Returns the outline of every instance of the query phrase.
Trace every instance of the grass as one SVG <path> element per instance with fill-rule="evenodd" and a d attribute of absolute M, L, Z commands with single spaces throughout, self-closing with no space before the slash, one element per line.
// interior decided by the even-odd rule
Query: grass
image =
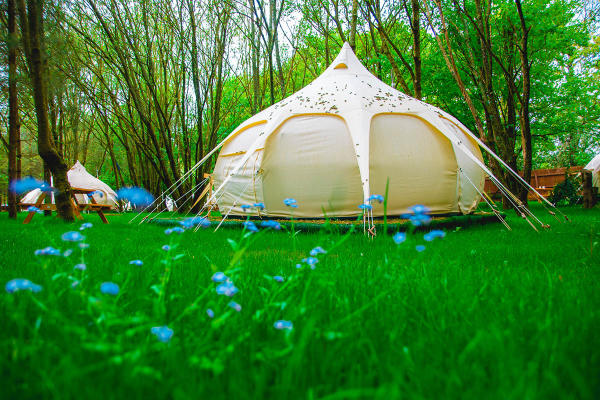
<path fill-rule="evenodd" d="M 2 398 L 174 398 L 178 399 L 313 398 L 342 399 L 365 398 L 425 398 L 496 399 L 599 398 L 600 389 L 600 210 L 564 209 L 571 223 L 560 223 L 544 216 L 553 228 L 537 233 L 510 212 L 511 233 L 497 223 L 449 227 L 445 238 L 428 243 L 425 252 L 415 252 L 415 245 L 425 243 L 418 231 L 399 247 L 388 237 L 379 236 L 373 240 L 356 233 L 320 259 L 315 269 L 294 267 L 315 245 L 330 249 L 344 236 L 325 232 L 299 232 L 295 245 L 287 232 L 265 231 L 243 238 L 240 229 L 204 230 L 166 236 L 162 225 L 128 225 L 130 215 L 110 216 L 110 225 L 102 225 L 94 214 L 85 218 L 95 226 L 83 232 L 90 247 L 83 253 L 87 271 L 73 271 L 73 266 L 81 261 L 81 250 L 60 240 L 61 233 L 78 228 L 80 224 L 66 225 L 55 218 L 36 216 L 28 227 L 8 219 L 6 213 L 0 214 L 0 284 L 21 276 L 43 286 L 42 292 L 0 293 L 0 365 Z M 243 308 L 239 313 L 228 307 L 229 297 L 216 295 L 211 276 L 216 271 L 226 271 L 240 291 L 234 298 Z M 35 257 L 33 251 L 48 246 L 76 249 L 70 257 Z M 166 324 L 175 331 L 169 343 L 159 342 L 149 329 Z M 120 284 L 119 296 L 100 294 L 99 285 L 107 280 Z M 280 319 L 294 322 L 292 331 L 275 330 L 273 323 Z M 129 265 L 132 259 L 143 259 L 144 266 Z M 175 248 L 166 253 L 160 247 L 170 243 Z M 286 277 L 283 283 L 273 281 L 274 274 Z M 215 319 L 207 317 L 206 308 L 214 309 Z M 72 290 L 73 278 L 82 282 Z"/>

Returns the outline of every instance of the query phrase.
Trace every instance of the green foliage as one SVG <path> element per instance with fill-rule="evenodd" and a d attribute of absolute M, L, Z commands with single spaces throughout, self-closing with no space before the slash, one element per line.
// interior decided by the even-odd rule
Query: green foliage
<path fill-rule="evenodd" d="M 567 209 L 571 223 L 554 222 L 551 229 L 536 233 L 520 218 L 508 216 L 514 231 L 507 231 L 499 224 L 462 226 L 418 253 L 414 245 L 425 243 L 419 232 L 397 247 L 389 237 L 379 236 L 372 240 L 360 234 L 349 235 L 343 245 L 333 248 L 343 237 L 330 231 L 316 234 L 299 233 L 293 242 L 284 232 L 266 231 L 252 237 L 231 228 L 165 236 L 162 226 L 129 224 L 130 215 L 110 216 L 110 225 L 102 225 L 95 215 L 84 216 L 95 225 L 84 232 L 91 247 L 84 253 L 87 271 L 72 270 L 82 257 L 77 249 L 70 257 L 36 258 L 32 251 L 48 246 L 71 248 L 59 239 L 62 233 L 79 227 L 37 215 L 28 227 L 0 215 L 2 257 L 0 283 L 21 276 L 43 286 L 42 292 L 0 293 L 3 328 L 0 332 L 0 358 L 3 393 L 6 398 L 211 398 L 461 398 L 594 398 L 600 371 L 600 315 L 596 312 L 600 307 L 600 215 L 597 210 Z M 240 291 L 234 299 L 243 306 L 239 313 L 227 307 L 228 298 L 216 295 L 211 276 L 215 271 L 226 271 Z M 329 251 L 313 269 L 296 269 L 296 263 L 318 244 Z M 170 343 L 160 343 L 149 329 L 165 324 L 175 331 Z M 121 286 L 118 296 L 100 294 L 99 284 L 110 280 Z M 292 331 L 277 331 L 272 324 L 280 318 L 294 322 Z M 133 259 L 143 259 L 143 266 L 128 264 Z M 272 280 L 276 274 L 285 277 L 283 284 Z M 215 319 L 206 316 L 206 308 L 214 309 Z M 172 245 L 168 253 L 160 249 L 163 244 Z M 81 282 L 73 290 L 71 276 Z M 534 211 L 541 215 L 542 209 L 532 204 Z"/>
<path fill-rule="evenodd" d="M 578 188 L 576 183 L 570 177 L 566 177 L 564 181 L 559 183 L 554 186 L 552 193 L 549 199 L 552 203 L 558 206 L 573 205 L 581 202 L 581 197 L 578 193 Z"/>

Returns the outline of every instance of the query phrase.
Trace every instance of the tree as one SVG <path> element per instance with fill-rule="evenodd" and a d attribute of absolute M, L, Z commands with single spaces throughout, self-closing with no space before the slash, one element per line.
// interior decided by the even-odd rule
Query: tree
<path fill-rule="evenodd" d="M 48 95 L 47 68 L 44 44 L 44 0 L 28 0 L 26 9 L 24 0 L 19 1 L 19 10 L 22 40 L 29 69 L 29 76 L 32 86 L 38 130 L 37 135 L 38 153 L 50 170 L 54 178 L 54 186 L 57 191 L 55 198 L 57 213 L 63 220 L 68 221 L 75 220 L 72 205 L 72 190 L 67 178 L 68 167 L 55 147 L 50 129 L 48 110 Z"/>
<path fill-rule="evenodd" d="M 9 182 L 17 180 L 20 176 L 20 169 L 18 166 L 17 156 L 20 151 L 20 137 L 17 90 L 16 78 L 17 50 L 16 13 L 16 5 L 15 0 L 8 0 L 7 9 L 8 41 L 9 93 L 9 132 L 8 155 L 8 176 Z M 15 192 L 11 190 L 9 185 L 8 195 L 9 217 L 15 219 L 17 215 L 17 197 Z"/>

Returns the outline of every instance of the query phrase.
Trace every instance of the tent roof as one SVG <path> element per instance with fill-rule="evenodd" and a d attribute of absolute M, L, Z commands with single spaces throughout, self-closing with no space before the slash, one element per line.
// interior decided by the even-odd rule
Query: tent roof
<path fill-rule="evenodd" d="M 424 111 L 432 111 L 456 122 L 450 115 L 435 107 L 407 95 L 382 82 L 365 68 L 354 53 L 348 43 L 345 43 L 338 55 L 332 63 L 323 73 L 307 86 L 283 100 L 258 113 L 241 125 L 245 126 L 263 120 L 272 120 L 279 112 L 290 115 L 322 113 L 339 115 L 345 118 L 358 111 L 373 115 L 383 113 L 406 113 L 417 114 Z"/>
<path fill-rule="evenodd" d="M 80 162 L 76 160 L 76 162 L 67 173 L 68 179 L 70 184 L 75 187 L 87 189 L 100 189 L 106 192 L 112 200 L 116 200 L 117 195 L 115 191 L 109 186 L 105 183 L 99 179 L 90 174 Z"/>
<path fill-rule="evenodd" d="M 598 154 L 583 168 L 586 170 L 595 171 L 600 170 L 600 154 Z"/>

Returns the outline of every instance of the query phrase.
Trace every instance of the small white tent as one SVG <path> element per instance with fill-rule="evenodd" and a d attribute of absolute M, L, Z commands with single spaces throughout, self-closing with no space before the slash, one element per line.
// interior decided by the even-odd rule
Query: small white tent
<path fill-rule="evenodd" d="M 584 168 L 584 170 L 587 170 L 592 172 L 592 185 L 600 188 L 600 154 L 597 154 Z"/>
<path fill-rule="evenodd" d="M 388 214 L 406 213 L 411 205 L 424 204 L 435 214 L 459 212 L 466 214 L 476 209 L 485 178 L 483 159 L 475 138 L 458 120 L 441 110 L 408 96 L 381 82 L 360 63 L 349 45 L 345 44 L 335 60 L 324 73 L 300 91 L 252 117 L 240 125 L 225 141 L 216 163 L 213 175 L 215 191 L 211 200 L 223 211 L 232 214 L 245 214 L 240 205 L 262 202 L 265 206 L 264 214 L 271 216 L 289 216 L 292 210 L 284 205 L 283 200 L 288 197 L 295 198 L 299 206 L 293 214 L 300 217 L 353 216 L 363 212 L 357 207 L 373 194 L 384 195 L 389 178 Z M 383 215 L 383 207 L 375 207 L 372 215 Z"/>
<path fill-rule="evenodd" d="M 117 194 L 111 187 L 92 175 L 88 173 L 84 166 L 83 166 L 78 160 L 67 173 L 67 177 L 70 184 L 73 187 L 85 189 L 96 190 L 102 193 L 102 194 L 95 193 L 93 196 L 95 201 L 99 204 L 105 204 L 110 205 L 114 208 L 118 208 L 117 201 Z M 41 193 L 40 189 L 35 189 L 26 194 L 22 199 L 20 203 L 28 204 L 36 202 Z M 86 204 L 90 202 L 86 195 L 76 195 L 77 201 L 81 204 Z"/>

